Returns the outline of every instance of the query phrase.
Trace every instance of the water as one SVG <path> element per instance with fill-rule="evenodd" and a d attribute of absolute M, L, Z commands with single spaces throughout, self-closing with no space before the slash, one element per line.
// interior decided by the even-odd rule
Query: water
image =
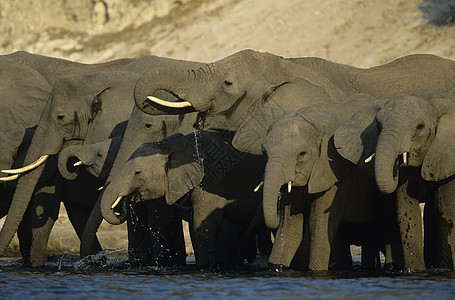
<path fill-rule="evenodd" d="M 398 273 L 350 271 L 336 272 L 304 272 L 288 271 L 277 273 L 261 269 L 248 268 L 232 271 L 197 271 L 193 261 L 189 261 L 189 266 L 183 269 L 132 268 L 124 258 L 109 258 L 104 255 L 81 261 L 74 256 L 62 255 L 53 258 L 44 268 L 37 270 L 23 267 L 14 260 L 8 259 L 0 262 L 0 299 L 120 299 L 124 297 L 130 299 L 157 298 L 162 299 L 207 298 L 234 299 L 279 299 L 388 299 L 395 298 L 418 299 L 455 299 L 455 272 L 436 271 L 408 274 Z"/>

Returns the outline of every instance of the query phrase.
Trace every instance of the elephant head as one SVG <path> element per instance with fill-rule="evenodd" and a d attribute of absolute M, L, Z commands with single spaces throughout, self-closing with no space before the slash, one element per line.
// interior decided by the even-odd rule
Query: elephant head
<path fill-rule="evenodd" d="M 35 167 L 51 156 L 58 154 L 64 147 L 73 144 L 94 143 L 109 138 L 119 124 L 127 120 L 133 106 L 131 99 L 132 84 L 137 80 L 138 74 L 123 72 L 104 72 L 88 75 L 75 75 L 62 78 L 56 82 L 43 111 L 38 125 L 36 129 L 24 162 L 28 166 L 8 173 L 21 173 L 9 213 L 0 233 L 0 252 L 8 246 L 18 227 L 44 166 Z"/>
<path fill-rule="evenodd" d="M 425 180 L 436 181 L 445 179 L 455 174 L 455 164 L 450 163 L 454 158 L 455 145 L 454 141 L 455 135 L 452 129 L 455 124 L 455 102 L 451 100 L 449 92 L 443 96 L 448 99 L 435 99 L 431 97 L 440 93 L 419 92 L 414 95 L 408 95 L 396 97 L 389 100 L 379 100 L 375 101 L 356 112 L 349 120 L 337 129 L 334 138 L 338 152 L 345 158 L 358 165 L 364 165 L 374 160 L 375 175 L 378 188 L 385 193 L 390 193 L 394 192 L 398 184 L 399 167 L 404 166 L 421 167 L 421 175 Z M 429 99 L 420 98 L 428 96 Z"/>
<path fill-rule="evenodd" d="M 110 171 L 115 159 L 121 142 L 121 136 L 117 136 L 113 138 L 93 144 L 83 145 L 76 145 L 70 146 L 61 151 L 58 158 L 58 166 L 60 174 L 67 180 L 73 180 L 77 178 L 79 168 L 77 166 L 83 166 L 85 170 L 101 180 L 105 181 Z"/>
<path fill-rule="evenodd" d="M 264 213 L 266 224 L 271 228 L 276 228 L 278 224 L 277 206 L 278 196 L 282 185 L 287 183 L 289 193 L 292 186 L 306 186 L 309 194 L 315 194 L 329 190 L 337 181 L 345 166 L 336 157 L 331 140 L 333 134 L 342 121 L 360 108 L 374 99 L 370 96 L 365 94 L 356 94 L 332 107 L 317 105 L 307 107 L 286 115 L 271 125 L 262 143 L 263 152 L 267 160 L 264 176 L 263 201 Z"/>
<path fill-rule="evenodd" d="M 275 55 L 249 50 L 245 50 L 198 69 L 187 70 L 175 69 L 159 69 L 144 73 L 137 82 L 134 92 L 135 102 L 140 109 L 149 114 L 179 114 L 194 110 L 199 112 L 195 127 L 199 129 L 219 129 L 237 132 L 232 143 L 237 149 L 254 154 L 261 154 L 260 144 L 270 124 L 286 113 L 316 103 L 334 103 L 344 98 L 345 94 L 334 83 L 318 73 L 305 66 L 297 64 Z M 156 90 L 165 90 L 179 97 L 178 101 L 171 102 L 151 97 Z"/>
<path fill-rule="evenodd" d="M 113 213 L 113 209 L 123 200 L 128 196 L 136 201 L 155 199 L 165 197 L 168 204 L 171 205 L 195 187 L 200 184 L 204 175 L 203 167 L 200 161 L 193 156 L 195 149 L 195 140 L 194 135 L 183 136 L 180 134 L 175 134 L 162 141 L 153 143 L 145 143 L 138 148 L 121 168 L 104 191 L 101 200 L 101 210 L 103 214 L 108 216 Z"/>

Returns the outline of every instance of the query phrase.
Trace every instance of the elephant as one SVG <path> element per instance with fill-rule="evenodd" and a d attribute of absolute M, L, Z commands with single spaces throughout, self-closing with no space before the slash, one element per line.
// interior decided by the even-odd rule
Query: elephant
<path fill-rule="evenodd" d="M 58 168 L 60 173 L 65 179 L 70 180 L 76 179 L 79 172 L 78 166 L 83 166 L 84 170 L 85 170 L 97 178 L 105 182 L 111 169 L 120 146 L 122 140 L 122 136 L 117 136 L 94 144 L 82 145 L 76 145 L 70 146 L 61 151 L 58 157 Z M 77 158 L 77 160 L 72 160 L 72 158 Z"/>
<path fill-rule="evenodd" d="M 30 165 L 40 157 L 56 156 L 61 149 L 72 144 L 93 143 L 106 139 L 122 128 L 121 124 L 126 122 L 133 106 L 129 92 L 133 88 L 127 84 L 137 80 L 137 74 L 128 72 L 101 72 L 96 74 L 84 75 L 71 75 L 60 78 L 55 84 L 40 118 L 25 159 L 25 165 Z M 36 224 L 32 229 L 33 234 L 30 265 L 39 266 L 44 264 L 47 241 L 51 228 L 58 215 L 58 207 L 61 200 L 65 202 L 69 214 L 71 210 L 68 206 L 73 204 L 81 219 L 87 219 L 93 203 L 83 203 L 85 207 L 90 206 L 87 214 L 78 203 L 82 199 L 87 200 L 98 196 L 97 189 L 101 183 L 96 183 L 85 175 L 80 180 L 88 180 L 87 188 L 81 191 L 77 187 L 79 183 L 72 186 L 68 184 L 62 187 L 62 182 L 58 178 L 59 183 L 50 185 L 47 194 L 55 200 L 41 203 L 34 201 L 32 209 L 32 224 Z M 21 173 L 17 185 L 10 209 L 0 235 L 0 254 L 8 246 L 27 208 L 36 185 L 40 179 L 44 163 L 33 170 L 25 172 L 23 168 L 16 170 L 3 170 L 8 173 Z M 73 196 L 71 200 L 59 199 L 56 195 L 63 190 Z M 84 227 L 75 229 L 80 237 Z M 54 161 L 55 176 L 58 176 L 56 162 Z M 109 86 L 102 78 L 110 78 Z M 75 194 L 70 193 L 73 188 Z M 90 90 L 86 85 L 92 86 Z M 80 192 L 80 197 L 75 196 Z"/>
<path fill-rule="evenodd" d="M 303 107 L 318 103 L 330 105 L 340 102 L 348 96 L 357 93 L 366 93 L 378 98 L 384 98 L 407 94 L 419 89 L 432 89 L 444 93 L 455 81 L 455 61 L 432 55 L 409 55 L 383 65 L 365 69 L 348 66 L 313 57 L 287 59 L 267 53 L 263 53 L 252 50 L 243 50 L 201 68 L 189 70 L 172 69 L 156 69 L 143 74 L 135 86 L 134 99 L 139 108 L 148 114 L 178 114 L 194 111 L 199 112 L 198 120 L 195 125 L 197 129 L 217 129 L 235 131 L 233 144 L 238 150 L 261 155 L 261 142 L 271 124 L 287 113 L 294 112 Z M 176 103 L 171 103 L 149 96 L 159 89 L 170 91 L 181 99 Z"/>
<path fill-rule="evenodd" d="M 338 241 L 338 230 L 343 223 L 349 223 L 354 228 L 362 228 L 364 232 L 361 241 L 363 257 L 362 264 L 364 268 L 378 268 L 379 252 L 387 243 L 388 234 L 381 237 L 380 233 L 386 229 L 385 224 L 381 224 L 385 213 L 378 214 L 377 203 L 378 192 L 373 181 L 369 178 L 368 173 L 338 155 L 333 144 L 333 135 L 337 127 L 354 112 L 376 98 L 366 94 L 355 94 L 334 106 L 325 106 L 316 104 L 286 115 L 272 124 L 262 142 L 262 149 L 267 161 L 264 173 L 263 190 L 263 200 L 265 223 L 271 228 L 278 227 L 269 263 L 274 268 L 292 267 L 297 269 L 326 270 L 330 267 L 345 268 L 353 267 L 348 244 L 343 248 L 336 245 L 353 236 L 353 232 L 344 233 L 346 237 Z M 388 255 L 386 263 L 393 264 L 392 255 Z M 287 186 L 288 192 L 284 191 L 279 195 L 283 185 Z M 347 253 L 348 260 L 342 258 L 341 253 Z M 281 197 L 280 206 L 277 200 Z"/>
<path fill-rule="evenodd" d="M 217 236 L 222 227 L 223 219 L 246 228 L 254 217 L 261 202 L 261 196 L 253 191 L 255 187 L 262 177 L 264 164 L 263 157 L 245 154 L 236 150 L 225 140 L 230 138 L 217 132 L 199 131 L 188 135 L 176 134 L 159 142 L 142 144 L 132 155 L 105 189 L 101 199 L 101 205 L 106 207 L 113 208 L 128 195 L 134 195 L 129 199 L 161 201 L 164 197 L 165 203 L 178 207 L 183 212 L 192 214 L 183 218 L 190 218 L 190 228 L 197 265 L 201 267 L 211 267 L 219 263 L 216 257 L 216 249 Z M 188 194 L 191 201 L 188 205 Z"/>
<path fill-rule="evenodd" d="M 370 163 L 374 165 L 374 176 L 379 190 L 386 194 L 395 194 L 401 239 L 404 252 L 404 266 L 406 270 L 424 270 L 432 267 L 453 269 L 455 258 L 455 235 L 452 229 L 455 216 L 454 204 L 452 199 L 455 169 L 452 160 L 455 88 L 443 93 L 436 91 L 417 91 L 412 94 L 384 99 L 378 99 L 358 111 L 335 132 L 334 139 L 338 153 L 346 159 L 362 167 Z M 424 223 L 425 247 L 423 247 L 422 224 L 419 202 L 425 202 Z"/>

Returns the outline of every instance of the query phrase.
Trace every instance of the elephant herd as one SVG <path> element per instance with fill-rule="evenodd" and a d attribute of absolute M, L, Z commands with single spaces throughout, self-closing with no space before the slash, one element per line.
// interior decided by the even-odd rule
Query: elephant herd
<path fill-rule="evenodd" d="M 212 63 L 192 62 L 154 56 L 117 60 L 96 64 L 85 64 L 22 52 L 0 56 L 1 88 L 0 179 L 5 182 L 0 191 L 0 217 L 7 216 L 0 233 L 0 256 L 4 253 L 17 231 L 23 263 L 33 267 L 44 266 L 50 233 L 63 201 L 72 225 L 81 241 L 80 253 L 82 258 L 103 250 L 96 234 L 103 219 L 115 226 L 127 221 L 129 262 L 134 265 L 181 266 L 187 264 L 182 220 L 187 221 L 198 267 L 233 267 L 252 262 L 258 254 L 267 256 L 270 269 L 326 270 L 352 268 L 351 245 L 362 246 L 362 268 L 415 271 L 432 268 L 455 269 L 455 61 L 432 55 L 409 55 L 376 67 L 360 68 L 336 63 L 315 57 L 287 58 L 251 50 L 244 50 Z M 420 203 L 425 203 L 423 219 Z M 386 260 L 381 263 L 380 252 Z"/>

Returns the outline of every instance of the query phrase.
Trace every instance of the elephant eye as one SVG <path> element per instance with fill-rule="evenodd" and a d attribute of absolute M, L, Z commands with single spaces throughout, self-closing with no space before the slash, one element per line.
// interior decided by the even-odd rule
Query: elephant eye
<path fill-rule="evenodd" d="M 303 151 L 299 153 L 299 156 L 303 156 L 307 153 L 304 151 Z"/>
<path fill-rule="evenodd" d="M 150 123 L 146 123 L 145 126 L 146 129 L 151 129 L 153 125 Z"/>
<path fill-rule="evenodd" d="M 141 170 L 136 170 L 135 173 L 135 175 L 137 175 L 141 174 Z"/>
<path fill-rule="evenodd" d="M 424 127 L 424 123 L 422 122 L 420 123 L 416 126 L 417 131 L 418 130 L 422 130 Z"/>
<path fill-rule="evenodd" d="M 97 156 L 100 157 L 102 157 L 103 156 L 101 152 L 98 152 Z"/>
<path fill-rule="evenodd" d="M 57 116 L 57 120 L 58 120 L 60 121 L 64 119 L 64 115 L 62 114 L 61 114 Z"/>
<path fill-rule="evenodd" d="M 225 85 L 230 86 L 233 84 L 231 81 L 225 80 L 224 83 Z"/>

